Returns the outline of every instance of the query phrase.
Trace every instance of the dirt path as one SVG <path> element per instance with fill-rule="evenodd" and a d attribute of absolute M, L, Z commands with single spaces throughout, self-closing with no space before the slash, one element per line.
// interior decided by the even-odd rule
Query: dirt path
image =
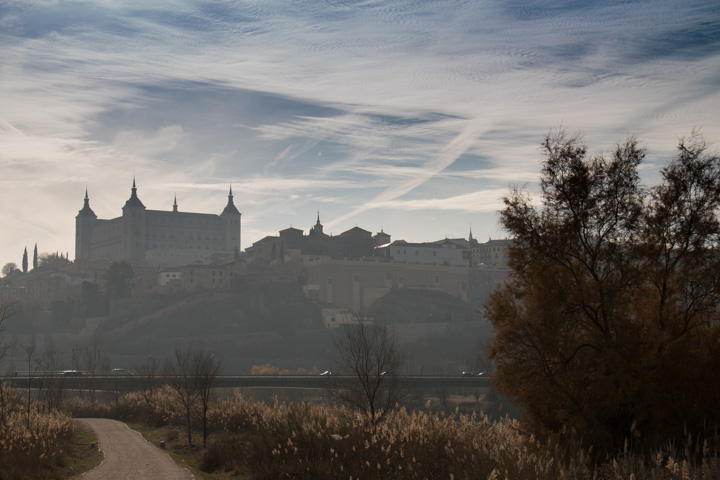
<path fill-rule="evenodd" d="M 169 455 L 148 442 L 137 432 L 131 429 L 124 423 L 107 419 L 80 419 L 92 428 L 95 433 L 104 456 L 102 463 L 96 468 L 78 477 L 83 480 L 190 480 L 195 478 L 189 471 L 176 464 Z"/>

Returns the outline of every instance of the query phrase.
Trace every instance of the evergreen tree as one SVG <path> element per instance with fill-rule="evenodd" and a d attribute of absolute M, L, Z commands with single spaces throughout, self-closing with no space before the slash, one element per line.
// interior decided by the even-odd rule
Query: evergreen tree
<path fill-rule="evenodd" d="M 34 248 L 33 263 L 33 269 L 36 269 L 38 266 L 38 256 L 37 243 L 36 243 Z"/>
<path fill-rule="evenodd" d="M 24 273 L 27 273 L 28 269 L 28 255 L 27 248 L 25 247 L 23 255 L 22 264 L 22 269 Z"/>

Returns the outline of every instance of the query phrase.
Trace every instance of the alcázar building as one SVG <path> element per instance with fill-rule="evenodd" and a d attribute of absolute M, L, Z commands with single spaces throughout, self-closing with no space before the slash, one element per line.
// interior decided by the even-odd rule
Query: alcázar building
<path fill-rule="evenodd" d="M 172 211 L 150 210 L 145 207 L 138 196 L 134 179 L 131 194 L 122 209 L 122 216 L 111 219 L 98 219 L 90 206 L 87 190 L 84 201 L 84 205 L 76 217 L 76 260 L 87 260 L 145 262 L 171 266 L 186 265 L 215 255 L 230 256 L 239 254 L 241 237 L 241 213 L 235 208 L 231 186 L 228 196 L 228 201 L 220 215 L 211 214 L 179 212 L 176 198 Z"/>

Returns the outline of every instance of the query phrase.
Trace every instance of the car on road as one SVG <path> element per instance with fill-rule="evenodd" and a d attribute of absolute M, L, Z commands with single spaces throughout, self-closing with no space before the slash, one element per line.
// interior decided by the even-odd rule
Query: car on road
<path fill-rule="evenodd" d="M 123 368 L 116 368 L 112 369 L 111 374 L 117 376 L 129 376 L 134 375 L 133 372 Z"/>

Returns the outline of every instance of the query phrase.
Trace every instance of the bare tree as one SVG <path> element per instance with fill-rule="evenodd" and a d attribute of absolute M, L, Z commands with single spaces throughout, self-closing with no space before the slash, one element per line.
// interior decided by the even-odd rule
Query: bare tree
<path fill-rule="evenodd" d="M 169 384 L 182 404 L 185 410 L 187 433 L 187 439 L 188 445 L 192 445 L 192 414 L 197 398 L 194 378 L 192 373 L 193 369 L 193 364 L 192 360 L 193 352 L 192 348 L 188 346 L 179 346 L 175 348 L 174 362 L 166 361 L 164 370 Z"/>
<path fill-rule="evenodd" d="M 345 326 L 344 337 L 336 343 L 338 374 L 353 378 L 337 386 L 332 395 L 346 404 L 363 412 L 374 426 L 407 395 L 407 386 L 401 384 L 398 375 L 406 357 L 400 350 L 395 337 L 388 329 L 386 325 L 376 325 L 361 319 L 359 323 Z"/>
<path fill-rule="evenodd" d="M 46 359 L 44 363 L 44 369 L 41 376 L 41 386 L 45 385 L 38 393 L 38 397 L 44 404 L 48 410 L 54 409 L 60 410 L 64 401 L 66 392 L 65 387 L 65 378 L 51 373 L 58 370 L 57 365 L 58 361 L 57 354 L 54 349 L 50 348 L 46 352 Z"/>
<path fill-rule="evenodd" d="M 81 370 L 91 377 L 89 392 L 91 401 L 95 402 L 95 394 L 97 387 L 97 382 L 96 375 L 103 373 L 108 373 L 110 369 L 110 362 L 108 357 L 98 342 L 94 335 L 91 339 L 87 340 L 81 351 Z"/>
<path fill-rule="evenodd" d="M 213 387 L 220 368 L 219 364 L 216 360 L 213 353 L 209 353 L 201 349 L 192 351 L 192 372 L 193 382 L 201 403 L 201 416 L 203 428 L 203 446 L 207 447 L 207 413 L 212 392 Z"/>
<path fill-rule="evenodd" d="M 160 382 L 159 376 L 161 372 L 161 367 L 156 358 L 149 354 L 146 362 L 138 363 L 133 367 L 140 381 L 141 389 L 141 394 L 146 404 L 150 405 L 153 400 L 155 392 Z"/>
<path fill-rule="evenodd" d="M 469 369 L 474 372 L 488 374 L 494 374 L 495 368 L 494 360 L 490 356 L 490 350 L 492 343 L 492 338 L 488 337 L 483 337 L 478 340 L 474 354 L 472 358 L 468 360 Z"/>
<path fill-rule="evenodd" d="M 38 372 L 48 368 L 47 367 L 48 353 L 38 354 L 36 346 L 33 342 L 33 344 L 24 344 L 22 348 L 27 359 L 27 374 L 28 378 L 27 395 L 26 415 L 27 427 L 30 428 L 30 419 L 32 399 L 31 395 L 33 378 L 35 378 Z M 42 390 L 42 383 L 37 387 L 38 391 L 38 399 Z"/>

